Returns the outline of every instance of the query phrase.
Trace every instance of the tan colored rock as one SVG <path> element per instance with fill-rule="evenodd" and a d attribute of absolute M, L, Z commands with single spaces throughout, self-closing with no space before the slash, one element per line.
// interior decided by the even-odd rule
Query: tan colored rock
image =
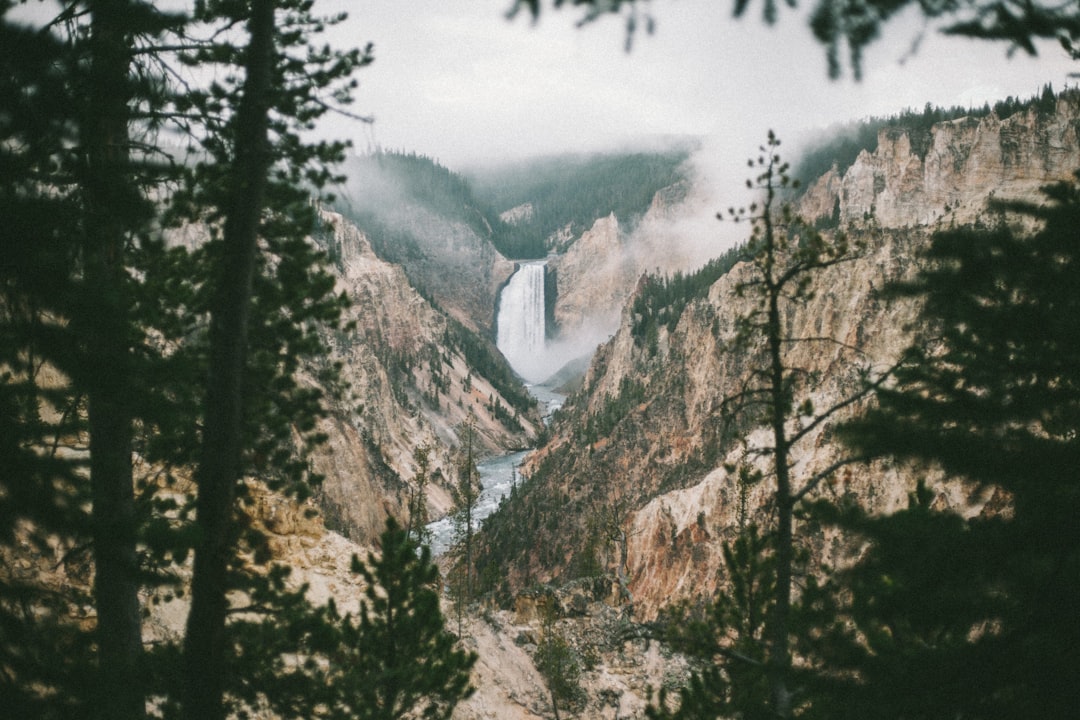
<path fill-rule="evenodd" d="M 633 268 L 628 263 L 618 219 L 612 214 L 594 221 L 593 226 L 576 241 L 565 254 L 552 260 L 548 266 L 556 273 L 557 297 L 555 308 L 555 319 L 563 334 L 572 336 L 586 328 L 587 323 L 614 327 L 620 310 L 634 281 Z"/>
<path fill-rule="evenodd" d="M 981 119 L 962 118 L 934 125 L 931 142 L 924 158 L 914 153 L 907 132 L 890 127 L 879 132 L 877 149 L 872 153 L 863 151 L 841 179 L 833 171 L 816 180 L 800 201 L 800 212 L 810 219 L 831 216 L 836 198 L 840 200 L 842 222 L 858 222 L 871 217 L 882 227 L 926 226 L 941 222 L 969 223 L 985 210 L 987 197 L 1027 200 L 1040 200 L 1039 188 L 1050 181 L 1068 178 L 1080 165 L 1080 143 L 1077 136 L 1080 116 L 1080 94 L 1068 93 L 1058 99 L 1056 114 L 1041 115 L 1035 108 L 1001 120 L 993 113 Z"/>
<path fill-rule="evenodd" d="M 450 450 L 457 444 L 456 427 L 471 416 L 475 419 L 482 452 L 495 453 L 525 446 L 538 427 L 538 418 L 521 418 L 526 433 L 509 432 L 489 411 L 490 399 L 497 398 L 505 408 L 508 404 L 484 377 L 473 371 L 459 353 L 442 345 L 448 320 L 412 288 L 402 268 L 377 258 L 366 236 L 338 213 L 323 211 L 322 220 L 338 259 L 337 291 L 347 294 L 351 302 L 347 318 L 355 322 L 356 330 L 334 335 L 334 352 L 327 362 L 342 362 L 342 377 L 349 390 L 332 405 L 333 413 L 319 424 L 330 440 L 313 454 L 314 469 L 326 477 L 317 495 L 329 526 L 360 542 L 372 543 L 381 531 L 388 515 L 404 518 L 410 484 L 418 469 L 413 457 L 416 447 L 429 446 L 433 482 L 429 494 L 429 511 L 434 518 L 447 511 L 449 496 L 438 485 L 455 475 Z M 437 371 L 445 388 L 438 391 L 438 408 L 431 400 Z M 307 379 L 313 385 L 317 383 L 313 368 Z"/>
<path fill-rule="evenodd" d="M 554 314 L 561 338 L 572 340 L 583 336 L 604 340 L 616 330 L 623 307 L 641 277 L 647 273 L 669 274 L 694 269 L 709 259 L 714 243 L 686 243 L 687 235 L 700 232 L 699 223 L 695 221 L 691 229 L 684 221 L 688 215 L 702 213 L 712 222 L 713 208 L 707 206 L 710 201 L 683 181 L 655 192 L 649 208 L 633 229 L 629 229 L 613 214 L 596 220 L 591 227 L 575 240 L 563 231 L 558 249 L 567 248 L 563 254 L 552 257 L 548 267 L 556 274 L 557 292 Z"/>
<path fill-rule="evenodd" d="M 596 536 L 595 518 L 606 510 L 622 507 L 618 528 L 626 537 L 626 562 L 615 547 L 598 552 L 598 559 L 611 574 L 625 574 L 634 618 L 648 620 L 674 601 L 711 595 L 722 580 L 721 545 L 738 531 L 741 489 L 729 466 L 758 463 L 771 438 L 766 428 L 725 416 L 723 400 L 738 393 L 764 360 L 752 349 L 732 350 L 736 318 L 749 312 L 748 300 L 735 290 L 750 277 L 750 266 L 739 265 L 714 284 L 706 297 L 689 302 L 673 331 L 661 330 L 653 351 L 635 336 L 629 306 L 624 308 L 619 329 L 595 354 L 580 394 L 569 401 L 549 443 L 529 458 L 524 474 L 544 464 L 543 488 L 531 490 L 539 507 L 576 507 L 577 514 L 550 513 L 509 571 L 511 582 L 552 582 L 573 567 L 575 555 Z M 989 197 L 1038 200 L 1040 186 L 1070 175 L 1080 164 L 1080 93 L 1071 93 L 1058 102 L 1057 114 L 1019 113 L 1009 118 L 960 119 L 935 126 L 925 159 L 914 153 L 909 136 L 898 130 L 882 131 L 876 151 L 862 153 L 842 178 L 834 169 L 808 190 L 800 206 L 809 217 L 831 215 L 838 198 L 850 237 L 866 244 L 861 258 L 828 269 L 816 276 L 813 297 L 784 314 L 788 336 L 809 339 L 786 347 L 786 364 L 804 369 L 811 381 L 799 395 L 810 399 L 820 412 L 861 388 L 861 372 L 883 373 L 913 340 L 920 309 L 915 299 L 890 297 L 882 292 L 888 283 L 913 277 L 921 264 L 920 255 L 936 228 L 979 218 Z M 889 512 L 905 506 L 918 477 L 941 478 L 935 469 L 884 462 L 840 468 L 819 491 L 827 497 L 856 500 L 871 512 Z M 833 435 L 834 425 L 861 409 L 856 403 L 809 433 L 792 451 L 796 487 L 843 457 Z M 957 482 L 936 485 L 935 507 L 953 509 L 968 517 L 1008 513 L 1008 498 Z M 816 562 L 840 566 L 856 557 L 860 548 L 828 528 L 796 527 Z M 603 416 L 626 388 L 643 388 L 640 403 L 621 403 L 614 427 L 587 439 L 584 430 L 590 419 Z M 767 477 L 749 491 L 746 504 L 750 520 L 766 521 L 771 479 Z"/>

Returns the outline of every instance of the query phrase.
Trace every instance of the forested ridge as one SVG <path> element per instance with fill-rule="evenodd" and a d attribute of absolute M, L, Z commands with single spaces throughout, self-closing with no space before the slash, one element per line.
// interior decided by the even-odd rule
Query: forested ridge
<path fill-rule="evenodd" d="M 738 245 L 709 261 L 700 269 L 687 273 L 677 272 L 669 276 L 646 276 L 636 290 L 631 300 L 632 334 L 636 342 L 647 348 L 650 354 L 656 353 L 659 331 L 662 327 L 671 332 L 680 319 L 687 304 L 704 296 L 716 281 L 725 274 L 738 262 L 747 258 L 747 249 Z"/>
<path fill-rule="evenodd" d="M 459 173 L 442 166 L 437 160 L 412 152 L 382 150 L 349 159 L 345 172 L 353 179 L 336 205 L 370 233 L 381 254 L 394 261 L 422 252 L 423 243 L 391 219 L 390 208 L 412 205 L 464 224 L 491 243 L 503 256 L 513 259 L 536 259 L 561 250 L 596 220 L 613 213 L 631 229 L 650 207 L 656 193 L 686 180 L 685 164 L 691 151 L 685 148 L 661 152 L 633 152 L 529 159 L 496 168 Z M 532 209 L 514 222 L 504 222 L 499 215 L 527 203 Z M 560 247 L 553 244 L 552 237 L 565 228 L 570 231 Z"/>
<path fill-rule="evenodd" d="M 941 108 L 928 103 L 922 110 L 908 109 L 887 117 L 871 117 L 827 128 L 824 141 L 813 144 L 801 153 L 795 164 L 794 176 L 804 189 L 832 168 L 842 175 L 863 151 L 872 152 L 876 146 L 879 132 L 885 130 L 906 134 L 910 140 L 913 152 L 924 159 L 932 141 L 931 130 L 935 123 L 963 118 L 980 119 L 993 113 L 1003 120 L 1019 112 L 1034 108 L 1043 115 L 1054 114 L 1058 96 L 1048 83 L 1038 92 L 1026 99 L 1010 96 L 991 105 L 988 101 L 981 106 Z M 1065 93 L 1075 94 L 1077 90 L 1065 89 Z"/>
<path fill-rule="evenodd" d="M 513 224 L 500 250 L 509 257 L 523 259 L 544 257 L 547 253 L 566 249 L 552 244 L 551 237 L 568 227 L 571 239 L 588 229 L 595 220 L 613 213 L 628 228 L 632 228 L 648 209 L 656 193 L 686 179 L 684 164 L 690 155 L 688 147 L 663 152 L 636 152 L 544 158 L 471 173 L 470 178 L 477 194 L 486 199 L 489 205 L 501 213 L 525 204 L 531 205 L 531 212 Z"/>
<path fill-rule="evenodd" d="M 492 241 L 498 247 L 506 228 L 501 227 L 496 213 L 475 194 L 469 181 L 464 176 L 445 167 L 436 160 L 414 152 L 381 150 L 350 158 L 345 167 L 346 172 L 353 178 L 362 178 L 355 193 L 346 192 L 339 202 L 340 208 L 361 221 L 369 218 L 378 222 L 383 203 L 416 204 L 448 219 L 465 223 L 479 235 Z M 384 234 L 387 228 L 378 228 Z"/>

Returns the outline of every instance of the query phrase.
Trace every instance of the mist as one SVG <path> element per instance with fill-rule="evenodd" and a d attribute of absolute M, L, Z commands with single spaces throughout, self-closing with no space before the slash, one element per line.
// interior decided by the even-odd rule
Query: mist
<path fill-rule="evenodd" d="M 339 43 L 375 43 L 375 64 L 361 72 L 355 112 L 374 117 L 372 125 L 341 118 L 319 132 L 350 139 L 359 153 L 385 148 L 426 155 L 455 172 L 516 163 L 540 156 L 645 151 L 692 138 L 697 148 L 688 162 L 690 194 L 662 214 L 648 217 L 624 237 L 627 253 L 596 272 L 660 273 L 690 272 L 749 237 L 750 225 L 717 220 L 718 212 L 754 201 L 744 183 L 753 173 L 746 163 L 773 129 L 782 140 L 781 156 L 797 165 L 799 152 L 826 128 L 872 116 L 886 116 L 927 104 L 975 107 L 1010 95 L 1029 96 L 1049 81 L 1059 89 L 1067 84 L 1074 63 L 1056 46 L 1040 45 L 1041 57 L 1008 56 L 1004 45 L 942 36 L 916 12 L 906 12 L 886 25 L 883 38 L 866 49 L 861 83 L 847 76 L 830 82 L 824 49 L 813 40 L 806 22 L 807 9 L 782 9 L 776 26 L 767 27 L 754 15 L 733 21 L 729 3 L 712 0 L 655 1 L 649 7 L 658 24 L 654 35 L 639 33 L 630 52 L 625 52 L 625 25 L 615 17 L 577 27 L 578 11 L 547 8 L 537 23 L 504 17 L 513 0 L 417 0 L 406 9 L 392 0 L 318 0 L 320 11 L 347 10 L 351 18 L 337 30 Z M 618 310 L 600 308 L 588 327 L 570 328 L 550 345 L 529 379 L 560 369 L 561 363 L 592 351 L 618 327 Z M 352 178 L 348 194 L 387 208 L 395 198 L 367 196 L 376 180 Z"/>

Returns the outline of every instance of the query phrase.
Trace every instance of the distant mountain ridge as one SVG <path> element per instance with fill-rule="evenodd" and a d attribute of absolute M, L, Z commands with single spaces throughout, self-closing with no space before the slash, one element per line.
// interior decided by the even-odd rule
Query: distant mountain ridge
<path fill-rule="evenodd" d="M 656 194 L 687 179 L 686 163 L 693 149 L 692 145 L 685 143 L 664 151 L 543 157 L 492 169 L 471 171 L 469 177 L 474 189 L 499 213 L 508 215 L 512 238 L 501 250 L 509 257 L 520 259 L 539 258 L 551 252 L 562 252 L 598 219 L 614 214 L 628 230 L 634 228 L 650 207 Z"/>

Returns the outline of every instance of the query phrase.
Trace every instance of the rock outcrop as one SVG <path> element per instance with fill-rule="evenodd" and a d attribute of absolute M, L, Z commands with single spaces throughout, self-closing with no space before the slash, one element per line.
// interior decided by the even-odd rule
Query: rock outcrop
<path fill-rule="evenodd" d="M 434 517 L 446 511 L 450 500 L 438 481 L 455 476 L 449 450 L 457 444 L 455 428 L 471 416 L 475 421 L 483 452 L 498 452 L 526 446 L 538 430 L 539 416 L 515 412 L 519 426 L 507 426 L 494 412 L 495 401 L 508 408 L 513 405 L 477 368 L 471 367 L 461 348 L 455 344 L 451 321 L 413 288 L 402 268 L 377 258 L 366 236 L 340 214 L 324 212 L 321 242 L 333 248 L 338 270 L 337 291 L 346 293 L 352 303 L 346 315 L 356 329 L 335 334 L 332 355 L 326 362 L 339 362 L 347 390 L 333 405 L 331 414 L 320 426 L 329 441 L 314 453 L 314 468 L 326 477 L 318 496 L 329 525 L 359 542 L 371 542 L 381 531 L 387 515 L 403 518 L 409 482 L 416 474 L 414 449 L 429 446 L 435 483 L 429 490 L 430 511 Z"/>
<path fill-rule="evenodd" d="M 875 152 L 863 151 L 841 178 L 835 169 L 820 178 L 808 190 L 799 207 L 807 219 L 831 216 L 838 199 L 842 222 L 858 221 L 872 217 L 883 227 L 929 226 L 937 222 L 968 223 L 984 212 L 988 197 L 1038 201 L 1040 187 L 1049 181 L 1066 177 L 1080 166 L 1080 95 L 1068 92 L 1058 99 L 1055 113 L 1045 113 L 1033 108 L 1014 114 L 1003 120 L 993 113 L 980 119 L 962 118 L 933 125 L 928 149 L 923 156 L 913 150 L 910 136 L 900 128 L 881 129 Z"/>
<path fill-rule="evenodd" d="M 532 203 L 524 203 L 524 204 L 514 207 L 501 213 L 499 217 L 504 222 L 511 225 L 519 224 L 532 218 L 535 212 L 535 209 Z"/>
<path fill-rule="evenodd" d="M 551 696 L 534 660 L 539 644 L 555 635 L 565 643 L 580 671 L 576 678 L 584 698 L 569 711 L 563 706 L 559 713 L 596 720 L 643 717 L 647 704 L 661 687 L 676 688 L 685 683 L 690 672 L 687 661 L 661 644 L 643 637 L 620 610 L 597 598 L 591 589 L 577 587 L 563 591 L 539 590 L 529 599 L 544 605 L 539 611 L 486 611 L 482 618 L 470 617 L 465 627 L 466 644 L 480 656 L 472 678 L 478 692 L 458 706 L 453 715 L 456 720 L 530 720 L 552 717 Z"/>
<path fill-rule="evenodd" d="M 565 251 L 549 258 L 549 269 L 555 274 L 557 295 L 554 306 L 554 319 L 557 327 L 556 338 L 566 341 L 571 347 L 592 350 L 597 343 L 610 337 L 618 327 L 622 310 L 639 280 L 645 273 L 666 274 L 689 271 L 701 265 L 708 257 L 695 247 L 681 242 L 679 218 L 700 209 L 700 200 L 684 180 L 656 192 L 648 209 L 632 228 L 627 227 L 627 221 L 612 214 L 597 219 L 590 228 L 577 237 L 563 239 Z"/>
<path fill-rule="evenodd" d="M 612 214 L 598 220 L 571 245 L 565 254 L 553 258 L 548 265 L 556 275 L 557 297 L 555 308 L 555 320 L 562 334 L 572 336 L 596 326 L 613 329 L 617 323 L 618 315 L 634 279 L 634 269 L 628 261 L 628 256 L 617 218 Z"/>

